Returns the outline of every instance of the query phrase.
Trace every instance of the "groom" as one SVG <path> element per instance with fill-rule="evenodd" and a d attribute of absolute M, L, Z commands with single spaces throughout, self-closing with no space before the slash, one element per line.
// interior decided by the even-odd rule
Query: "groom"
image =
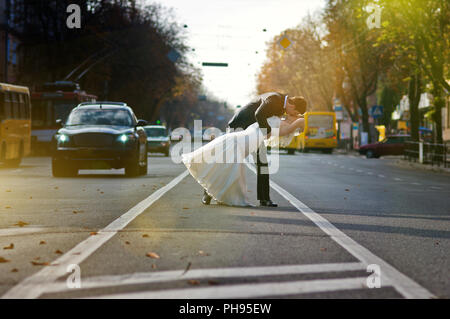
<path fill-rule="evenodd" d="M 272 128 L 268 125 L 267 119 L 273 116 L 281 116 L 285 114 L 296 116 L 305 113 L 307 102 L 303 97 L 296 96 L 292 97 L 274 92 L 270 92 L 258 96 L 248 104 L 238 110 L 228 124 L 231 129 L 245 129 L 254 123 L 258 122 L 260 129 L 265 129 L 269 136 Z M 258 149 L 257 156 L 257 198 L 260 202 L 260 206 L 275 207 L 279 206 L 270 200 L 269 187 L 269 175 L 267 158 L 266 154 L 267 150 L 264 144 Z M 211 197 L 205 191 L 202 200 L 203 204 L 209 205 L 211 201 Z"/>

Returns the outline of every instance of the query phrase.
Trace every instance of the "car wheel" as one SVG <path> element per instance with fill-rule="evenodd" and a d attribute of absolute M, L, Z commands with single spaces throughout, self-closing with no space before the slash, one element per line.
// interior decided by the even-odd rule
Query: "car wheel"
<path fill-rule="evenodd" d="M 135 154 L 130 161 L 126 164 L 125 169 L 125 175 L 128 177 L 135 177 L 139 175 L 140 174 L 141 166 L 140 168 L 139 158 L 138 154 Z"/>
<path fill-rule="evenodd" d="M 374 151 L 372 150 L 367 150 L 366 154 L 366 158 L 374 158 L 376 157 Z"/>
<path fill-rule="evenodd" d="M 52 175 L 55 177 L 73 177 L 77 175 L 78 173 L 78 168 L 74 167 L 71 165 L 66 165 L 68 164 L 61 161 L 56 160 L 52 160 Z"/>

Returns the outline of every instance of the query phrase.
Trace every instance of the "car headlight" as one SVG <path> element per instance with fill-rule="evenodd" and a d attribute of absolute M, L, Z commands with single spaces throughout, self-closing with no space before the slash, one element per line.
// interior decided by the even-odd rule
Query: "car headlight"
<path fill-rule="evenodd" d="M 57 138 L 58 142 L 64 144 L 62 143 L 67 143 L 69 140 L 69 136 L 65 134 L 61 134 L 57 136 Z"/>
<path fill-rule="evenodd" d="M 131 133 L 129 134 L 121 134 L 118 139 L 120 142 L 125 143 L 132 141 L 134 141 L 136 138 L 133 133 L 132 135 Z"/>

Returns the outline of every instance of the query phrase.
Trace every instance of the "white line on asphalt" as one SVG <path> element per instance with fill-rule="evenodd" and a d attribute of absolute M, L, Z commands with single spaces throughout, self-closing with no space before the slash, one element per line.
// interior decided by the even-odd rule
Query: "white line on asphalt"
<path fill-rule="evenodd" d="M 443 188 L 440 187 L 432 186 L 429 188 L 437 190 L 441 190 Z"/>
<path fill-rule="evenodd" d="M 165 290 L 138 292 L 97 296 L 91 298 L 100 299 L 104 298 L 109 299 L 215 299 L 238 298 L 250 298 L 289 295 L 347 290 L 360 289 L 368 289 L 366 285 L 367 277 L 360 277 L 358 278 L 335 279 L 321 280 L 312 280 L 255 284 L 247 284 L 224 286 L 191 288 L 183 289 Z"/>
<path fill-rule="evenodd" d="M 367 172 L 368 175 L 373 175 L 373 173 L 371 172 Z"/>
<path fill-rule="evenodd" d="M 362 173 L 362 170 L 359 169 L 355 170 L 359 173 Z"/>
<path fill-rule="evenodd" d="M 25 234 L 42 232 L 46 230 L 46 228 L 44 227 L 24 227 L 22 228 L 10 228 L 0 229 L 0 237 L 5 236 L 11 236 Z"/>
<path fill-rule="evenodd" d="M 83 278 L 81 285 L 81 289 L 87 289 L 127 285 L 174 281 L 179 280 L 204 279 L 217 278 L 230 278 L 285 275 L 305 274 L 329 272 L 340 272 L 349 271 L 366 270 L 363 263 L 340 263 L 318 264 L 296 265 L 281 265 L 273 266 L 251 267 L 218 268 L 216 269 L 199 269 L 189 270 L 185 275 L 183 270 L 152 272 L 109 276 L 103 276 L 87 278 Z M 68 288 L 66 282 L 57 282 L 50 286 L 47 286 L 45 292 L 50 293 L 65 292 L 74 290 Z"/>
<path fill-rule="evenodd" d="M 384 284 L 392 285 L 396 290 L 406 298 L 432 298 L 435 296 L 427 290 L 383 260 L 355 241 L 337 228 L 326 219 L 314 211 L 277 184 L 271 180 L 269 185 L 274 189 L 302 213 L 340 245 L 356 258 L 366 265 L 376 264 L 380 267 Z M 256 174 L 256 169 L 249 164 L 246 165 Z"/>
<path fill-rule="evenodd" d="M 189 174 L 187 170 L 175 178 L 169 183 L 156 191 L 125 213 L 116 219 L 100 231 L 95 235 L 89 237 L 77 245 L 65 254 L 53 262 L 52 265 L 44 268 L 24 280 L 5 293 L 1 298 L 25 299 L 36 298 L 45 292 L 46 286 L 55 282 L 58 278 L 67 274 L 67 267 L 72 264 L 78 265 L 87 258 L 110 239 L 120 230 L 127 226 L 127 225 L 167 192 L 175 186 Z"/>
<path fill-rule="evenodd" d="M 398 181 L 402 181 L 402 179 L 398 178 L 394 178 L 394 180 Z"/>
<path fill-rule="evenodd" d="M 378 177 L 383 178 L 385 178 L 385 176 L 381 174 L 379 174 Z"/>
<path fill-rule="evenodd" d="M 416 182 L 414 182 L 410 184 L 414 185 L 419 186 L 423 184 Z"/>

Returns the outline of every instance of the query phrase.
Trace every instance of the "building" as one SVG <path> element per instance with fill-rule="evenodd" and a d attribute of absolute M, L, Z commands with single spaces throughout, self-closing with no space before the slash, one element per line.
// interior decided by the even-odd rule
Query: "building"
<path fill-rule="evenodd" d="M 16 0 L 0 0 L 0 81 L 8 83 L 16 83 L 17 79 L 18 65 L 19 61 L 17 51 L 20 41 L 17 31 L 12 21 L 14 17 L 10 9 L 14 5 Z"/>

